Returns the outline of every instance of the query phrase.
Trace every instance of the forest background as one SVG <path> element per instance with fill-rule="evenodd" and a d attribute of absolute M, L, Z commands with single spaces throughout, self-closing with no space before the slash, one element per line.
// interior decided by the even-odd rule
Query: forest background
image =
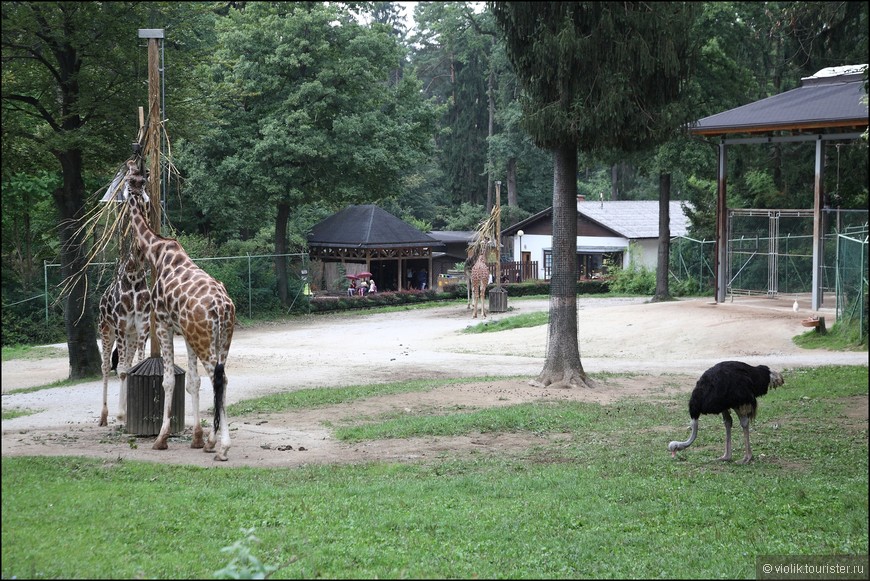
<path fill-rule="evenodd" d="M 522 128 L 522 93 L 488 3 L 417 2 L 410 30 L 399 3 L 141 2 L 2 2 L 2 262 L 3 339 L 96 345 L 94 304 L 98 285 L 77 289 L 46 323 L 41 301 L 45 261 L 61 263 L 64 277 L 79 268 L 92 242 L 76 226 L 99 206 L 100 195 L 129 154 L 138 130 L 138 108 L 147 105 L 147 51 L 137 29 L 163 29 L 164 118 L 174 168 L 166 193 L 163 234 L 178 237 L 191 257 L 305 253 L 307 232 L 313 225 L 348 204 L 374 203 L 423 230 L 473 230 L 495 204 L 494 182 L 503 182 L 502 227 L 506 227 L 553 205 L 553 160 L 550 152 L 537 148 Z M 693 120 L 792 89 L 821 68 L 868 63 L 868 2 L 704 2 L 687 34 L 695 47 L 679 102 Z M 594 199 L 658 199 L 660 173 L 671 174 L 671 199 L 691 202 L 692 237 L 713 239 L 716 167 L 715 148 L 675 128 L 662 144 L 637 151 L 603 150 L 579 153 L 576 191 Z M 729 208 L 812 208 L 813 167 L 799 144 L 778 144 L 765 148 L 734 148 L 729 154 Z M 867 141 L 827 153 L 839 171 L 826 172 L 826 206 L 867 209 Z M 288 299 L 276 290 L 263 300 L 282 306 Z M 70 316 L 70 305 L 84 304 L 83 317 Z"/>

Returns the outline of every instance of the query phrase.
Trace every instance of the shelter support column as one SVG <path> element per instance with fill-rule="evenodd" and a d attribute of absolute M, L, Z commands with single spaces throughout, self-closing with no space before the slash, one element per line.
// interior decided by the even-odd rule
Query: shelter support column
<path fill-rule="evenodd" d="M 716 238 L 716 261 L 715 266 L 716 288 L 716 302 L 724 302 L 726 297 L 727 279 L 726 271 L 727 237 L 726 177 L 727 158 L 726 143 L 720 143 L 718 147 L 717 188 Z"/>
<path fill-rule="evenodd" d="M 812 308 L 815 312 L 821 307 L 823 302 L 821 266 L 822 262 L 824 233 L 823 228 L 823 216 L 822 212 L 824 195 L 824 143 L 820 135 L 816 142 L 815 169 L 814 194 L 813 235 L 812 272 Z"/>

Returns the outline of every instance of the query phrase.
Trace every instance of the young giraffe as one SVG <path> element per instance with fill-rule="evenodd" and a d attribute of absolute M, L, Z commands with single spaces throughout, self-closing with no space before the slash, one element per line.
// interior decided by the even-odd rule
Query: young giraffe
<path fill-rule="evenodd" d="M 120 381 L 120 398 L 117 419 L 123 422 L 126 416 L 126 388 L 128 371 L 139 359 L 150 331 L 150 317 L 151 307 L 150 292 L 146 283 L 144 265 L 139 250 L 134 248 L 124 260 L 120 261 L 116 278 L 101 297 L 99 306 L 100 316 L 99 326 L 102 342 L 102 365 L 103 387 L 102 408 L 99 422 L 99 426 L 106 426 L 108 414 L 107 398 L 109 371 L 116 368 Z M 112 349 L 117 340 L 117 362 Z"/>
<path fill-rule="evenodd" d="M 485 259 L 485 253 L 481 252 L 471 269 L 471 276 L 470 280 L 474 305 L 473 312 L 473 318 L 477 318 L 478 308 L 479 301 L 484 319 L 487 315 L 487 311 L 485 303 L 485 298 L 489 276 L 489 269 L 486 264 Z"/>
<path fill-rule="evenodd" d="M 184 337 L 188 355 L 188 371 L 185 389 L 191 395 L 194 419 L 192 448 L 204 448 L 207 453 L 215 450 L 218 429 L 222 438 L 214 460 L 226 461 L 230 440 L 225 404 L 226 377 L 225 367 L 235 325 L 235 308 L 223 284 L 212 277 L 194 263 L 177 240 L 160 236 L 151 229 L 144 213 L 145 203 L 144 178 L 135 161 L 127 161 L 126 190 L 135 242 L 153 268 L 152 303 L 156 324 L 156 336 L 160 343 L 164 371 L 163 386 L 165 394 L 163 424 L 152 449 L 166 449 L 169 435 L 171 405 L 175 383 L 173 334 L 178 331 Z M 214 393 L 214 426 L 204 447 L 199 408 L 200 379 L 197 369 L 197 360 L 201 361 L 212 382 Z"/>

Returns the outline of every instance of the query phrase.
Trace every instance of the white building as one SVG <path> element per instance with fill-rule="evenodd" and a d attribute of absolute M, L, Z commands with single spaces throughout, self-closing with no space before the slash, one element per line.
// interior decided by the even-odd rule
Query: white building
<path fill-rule="evenodd" d="M 659 206 L 659 201 L 586 201 L 582 196 L 578 198 L 577 250 L 578 274 L 581 279 L 596 277 L 604 272 L 608 264 L 626 268 L 632 263 L 655 270 L 657 265 Z M 503 237 L 512 237 L 513 259 L 525 263 L 537 263 L 537 279 L 549 279 L 552 267 L 552 206 L 503 231 Z M 683 208 L 685 202 L 671 201 L 669 207 L 671 237 L 687 235 L 689 223 Z"/>

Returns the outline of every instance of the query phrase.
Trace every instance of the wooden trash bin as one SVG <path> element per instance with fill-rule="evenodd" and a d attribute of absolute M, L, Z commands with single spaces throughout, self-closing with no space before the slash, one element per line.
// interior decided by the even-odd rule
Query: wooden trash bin
<path fill-rule="evenodd" d="M 489 312 L 507 312 L 507 290 L 500 287 L 496 287 L 489 292 Z"/>
<path fill-rule="evenodd" d="M 159 434 L 163 419 L 163 410 L 165 395 L 162 385 L 163 377 L 163 362 L 161 357 L 154 357 L 143 360 L 129 371 L 127 382 L 127 414 L 126 429 L 128 433 L 140 436 L 155 436 Z M 185 371 L 174 364 L 175 380 L 170 420 L 170 433 L 175 434 L 183 432 L 185 420 L 185 396 L 184 379 Z"/>

